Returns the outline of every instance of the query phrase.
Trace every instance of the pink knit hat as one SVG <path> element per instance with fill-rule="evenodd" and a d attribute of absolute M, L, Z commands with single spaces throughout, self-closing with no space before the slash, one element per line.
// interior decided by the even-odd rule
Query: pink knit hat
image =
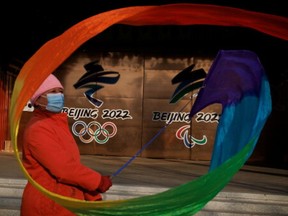
<path fill-rule="evenodd" d="M 56 88 L 60 88 L 64 89 L 62 85 L 58 79 L 52 74 L 50 74 L 46 79 L 36 91 L 30 100 L 31 104 L 34 105 L 35 101 L 45 92 L 51 89 Z"/>

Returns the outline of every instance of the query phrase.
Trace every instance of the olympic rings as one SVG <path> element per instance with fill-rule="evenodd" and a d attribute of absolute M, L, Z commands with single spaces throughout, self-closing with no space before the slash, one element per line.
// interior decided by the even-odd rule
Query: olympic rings
<path fill-rule="evenodd" d="M 101 144 L 105 144 L 111 138 L 116 135 L 117 131 L 117 128 L 115 124 L 111 122 L 105 122 L 101 127 L 101 124 L 99 122 L 93 121 L 87 124 L 83 121 L 77 121 L 73 123 L 72 127 L 72 131 L 74 135 L 79 137 L 80 140 L 84 143 L 91 143 L 94 139 L 97 143 Z M 109 126 L 112 127 L 112 132 L 108 132 L 110 131 L 105 128 Z M 86 134 L 90 136 L 88 139 L 83 138 Z M 96 126 L 97 130 L 93 130 L 92 126 Z M 99 138 L 101 135 L 104 136 L 104 140 Z M 81 128 L 79 131 L 79 126 L 78 126 L 79 124 Z"/>

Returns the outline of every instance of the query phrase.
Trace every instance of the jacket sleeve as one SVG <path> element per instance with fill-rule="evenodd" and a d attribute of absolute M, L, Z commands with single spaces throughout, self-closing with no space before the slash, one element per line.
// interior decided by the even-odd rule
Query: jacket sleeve
<path fill-rule="evenodd" d="M 29 146 L 29 151 L 38 162 L 39 163 L 53 175 L 59 182 L 72 185 L 77 186 L 89 191 L 95 191 L 100 183 L 101 177 L 100 173 L 82 164 L 80 160 L 79 150 L 77 145 L 73 137 L 70 133 L 66 135 L 62 133 L 60 139 L 55 133 L 55 128 L 52 126 L 48 127 L 47 124 L 37 124 L 25 135 L 27 143 Z M 65 130 L 61 131 L 57 131 L 56 133 L 66 132 Z"/>

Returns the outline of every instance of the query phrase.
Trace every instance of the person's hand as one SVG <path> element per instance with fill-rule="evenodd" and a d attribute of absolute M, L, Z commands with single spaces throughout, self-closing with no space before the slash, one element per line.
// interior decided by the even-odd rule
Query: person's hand
<path fill-rule="evenodd" d="M 99 193 L 103 193 L 105 192 L 112 186 L 112 182 L 110 178 L 110 176 L 102 176 L 101 179 L 99 186 L 98 185 L 97 191 L 101 192 Z"/>

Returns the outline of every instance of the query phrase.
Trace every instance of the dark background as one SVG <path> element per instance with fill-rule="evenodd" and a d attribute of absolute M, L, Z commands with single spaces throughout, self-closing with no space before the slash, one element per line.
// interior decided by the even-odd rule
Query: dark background
<path fill-rule="evenodd" d="M 96 46 L 99 51 L 126 51 L 133 52 L 138 51 L 158 54 L 162 56 L 171 54 L 180 55 L 187 53 L 195 55 L 215 56 L 219 49 L 249 49 L 257 53 L 267 73 L 270 82 L 273 106 L 273 110 L 261 139 L 265 139 L 269 145 L 257 145 L 257 149 L 266 153 L 264 165 L 275 167 L 288 168 L 288 157 L 287 136 L 288 128 L 287 124 L 288 120 L 288 42 L 250 29 L 237 27 L 199 26 L 146 26 L 136 27 L 120 25 L 114 25 L 86 43 L 80 48 L 84 51 Z M 2 71 L 9 71 L 17 74 L 25 62 L 47 41 L 59 35 L 72 26 L 80 21 L 98 13 L 117 8 L 140 5 L 158 5 L 172 3 L 189 3 L 210 4 L 227 6 L 288 17 L 288 8 L 283 0 L 273 0 L 211 1 L 204 0 L 192 1 L 182 1 L 160 0 L 156 1 L 144 0 L 116 0 L 112 1 L 106 0 L 58 1 L 11 1 L 1 3 L 1 42 L 0 46 Z"/>
<path fill-rule="evenodd" d="M 105 11 L 123 7 L 139 5 L 158 5 L 172 3 L 190 3 L 213 4 L 234 7 L 254 11 L 284 16 L 288 17 L 288 8 L 285 4 L 285 1 L 275 0 L 225 1 L 209 0 L 187 1 L 157 0 L 153 1 L 149 0 L 93 0 L 71 1 L 69 3 L 58 1 L 49 1 L 42 1 L 9 1 L 1 3 L 1 44 L 1 63 L 5 63 L 14 58 L 18 58 L 25 61 L 46 42 L 62 33 L 68 28 L 82 20 L 91 16 Z M 261 34 L 252 30 L 244 29 L 250 34 L 242 34 L 241 28 L 227 28 L 211 26 L 211 27 L 204 26 L 193 27 L 193 33 L 191 33 L 191 27 L 183 27 L 183 34 L 176 34 L 178 32 L 173 31 L 174 26 L 171 31 L 175 34 L 166 34 L 159 35 L 159 31 L 153 31 L 154 27 L 140 27 L 153 32 L 150 33 L 154 36 L 145 38 L 141 35 L 134 34 L 132 40 L 127 33 L 126 38 L 121 35 L 117 38 L 114 32 L 108 36 L 113 37 L 113 45 L 111 39 L 106 45 L 115 46 L 129 49 L 129 43 L 139 46 L 147 47 L 148 44 L 156 49 L 166 42 L 175 41 L 169 45 L 174 46 L 180 43 L 185 44 L 186 50 L 189 42 L 194 41 L 193 45 L 189 45 L 189 48 L 197 48 L 197 46 L 208 43 L 205 48 L 217 49 L 219 47 L 231 47 L 231 44 L 246 48 L 250 46 L 256 47 L 261 50 L 267 50 L 264 55 L 271 55 L 268 57 L 282 57 L 287 60 L 287 44 L 285 41 Z M 187 34 L 190 34 L 188 38 Z"/>

